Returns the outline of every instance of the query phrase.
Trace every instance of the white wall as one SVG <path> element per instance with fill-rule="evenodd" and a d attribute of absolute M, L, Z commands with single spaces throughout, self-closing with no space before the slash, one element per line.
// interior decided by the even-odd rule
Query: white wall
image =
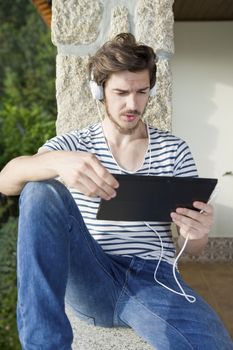
<path fill-rule="evenodd" d="M 200 177 L 217 177 L 219 181 L 219 192 L 214 205 L 216 214 L 214 227 L 211 236 L 233 236 L 233 176 L 221 176 L 227 171 L 233 171 L 233 22 L 175 22 L 175 54 L 172 60 L 173 84 L 173 111 L 172 132 L 186 140 L 189 144 L 197 164 Z"/>

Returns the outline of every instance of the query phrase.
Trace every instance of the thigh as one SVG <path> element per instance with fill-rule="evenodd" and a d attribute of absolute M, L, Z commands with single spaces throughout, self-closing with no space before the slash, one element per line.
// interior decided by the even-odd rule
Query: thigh
<path fill-rule="evenodd" d="M 154 269 L 152 264 L 145 262 L 142 263 L 136 260 L 129 275 L 128 283 L 121 297 L 118 301 L 117 310 L 118 317 L 130 326 L 153 346 L 157 349 L 162 350 L 174 349 L 174 347 L 181 350 L 197 349 L 200 350 L 233 350 L 233 344 L 221 321 L 212 308 L 194 291 L 184 283 L 179 275 L 179 281 L 187 293 L 196 297 L 196 302 L 192 303 L 188 302 L 185 298 L 166 289 L 154 281 L 153 275 Z M 172 267 L 166 263 L 162 263 L 157 276 L 161 282 L 178 291 L 177 285 L 173 281 Z"/>
<path fill-rule="evenodd" d="M 66 302 L 74 311 L 78 317 L 89 323 L 106 327 L 114 327 L 114 322 L 113 318 L 116 303 L 123 287 L 129 266 L 132 259 L 128 258 L 113 256 L 106 254 L 98 243 L 94 239 L 89 232 L 79 213 L 71 217 L 72 223 L 71 230 L 70 261 L 68 280 L 66 290 Z"/>

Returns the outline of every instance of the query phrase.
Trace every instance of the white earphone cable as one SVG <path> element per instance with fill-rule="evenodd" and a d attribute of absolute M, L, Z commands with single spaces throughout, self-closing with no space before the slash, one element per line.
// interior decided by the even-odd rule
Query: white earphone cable
<path fill-rule="evenodd" d="M 158 232 L 153 228 L 146 222 L 144 222 L 152 231 L 156 233 L 159 239 L 161 247 L 161 252 L 156 268 L 154 272 L 154 278 L 156 282 L 165 288 L 176 294 L 180 295 L 184 297 L 191 303 L 195 302 L 196 300 L 197 299 L 193 296 L 189 294 L 185 293 L 184 289 L 183 289 L 178 280 L 176 274 L 176 269 L 177 263 L 186 246 L 189 236 L 190 235 L 187 235 L 183 246 L 175 260 L 173 264 L 173 275 L 176 282 L 181 291 L 182 292 L 179 292 L 165 285 L 165 284 L 158 280 L 157 276 L 157 272 L 163 257 L 164 248 L 163 247 L 163 243 L 161 238 Z"/>
<path fill-rule="evenodd" d="M 165 288 L 176 294 L 180 295 L 186 298 L 186 300 L 190 302 L 191 303 L 195 303 L 196 299 L 193 295 L 187 294 L 184 290 L 177 278 L 176 271 L 176 269 L 178 261 L 185 249 L 190 236 L 188 233 L 185 239 L 184 243 L 179 253 L 174 261 L 173 266 L 173 275 L 176 282 L 181 292 L 176 291 L 165 285 L 165 284 L 158 280 L 157 276 L 157 272 L 160 264 L 162 260 L 163 256 L 164 249 L 162 240 L 158 232 L 153 228 L 146 222 L 144 222 L 158 237 L 160 242 L 161 248 L 161 253 L 159 258 L 158 263 L 154 272 L 154 277 L 155 281 Z M 210 204 L 216 196 L 218 192 L 219 191 L 216 187 L 209 199 L 208 204 Z M 199 212 L 201 213 L 205 212 L 203 210 Z"/>

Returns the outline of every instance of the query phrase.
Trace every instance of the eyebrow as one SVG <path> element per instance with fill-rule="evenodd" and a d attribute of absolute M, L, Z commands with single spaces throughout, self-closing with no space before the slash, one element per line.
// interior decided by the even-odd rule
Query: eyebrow
<path fill-rule="evenodd" d="M 113 91 L 118 92 L 129 92 L 129 90 L 119 89 L 121 88 L 119 88 L 112 89 Z M 150 86 L 148 86 L 135 90 L 137 91 L 141 91 L 146 90 L 150 88 Z"/>

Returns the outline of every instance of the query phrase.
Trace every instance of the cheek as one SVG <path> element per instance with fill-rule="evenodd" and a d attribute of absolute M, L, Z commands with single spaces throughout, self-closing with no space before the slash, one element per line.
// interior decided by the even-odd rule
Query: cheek
<path fill-rule="evenodd" d="M 140 102 L 140 109 L 143 110 L 144 110 L 147 105 L 148 101 L 148 97 L 146 96 L 147 97 L 143 97 Z"/>
<path fill-rule="evenodd" d="M 111 99 L 111 101 L 109 101 L 108 105 L 110 110 L 117 112 L 118 112 L 125 108 L 125 101 L 124 103 L 123 99 L 120 99 L 116 97 L 116 98 Z"/>

